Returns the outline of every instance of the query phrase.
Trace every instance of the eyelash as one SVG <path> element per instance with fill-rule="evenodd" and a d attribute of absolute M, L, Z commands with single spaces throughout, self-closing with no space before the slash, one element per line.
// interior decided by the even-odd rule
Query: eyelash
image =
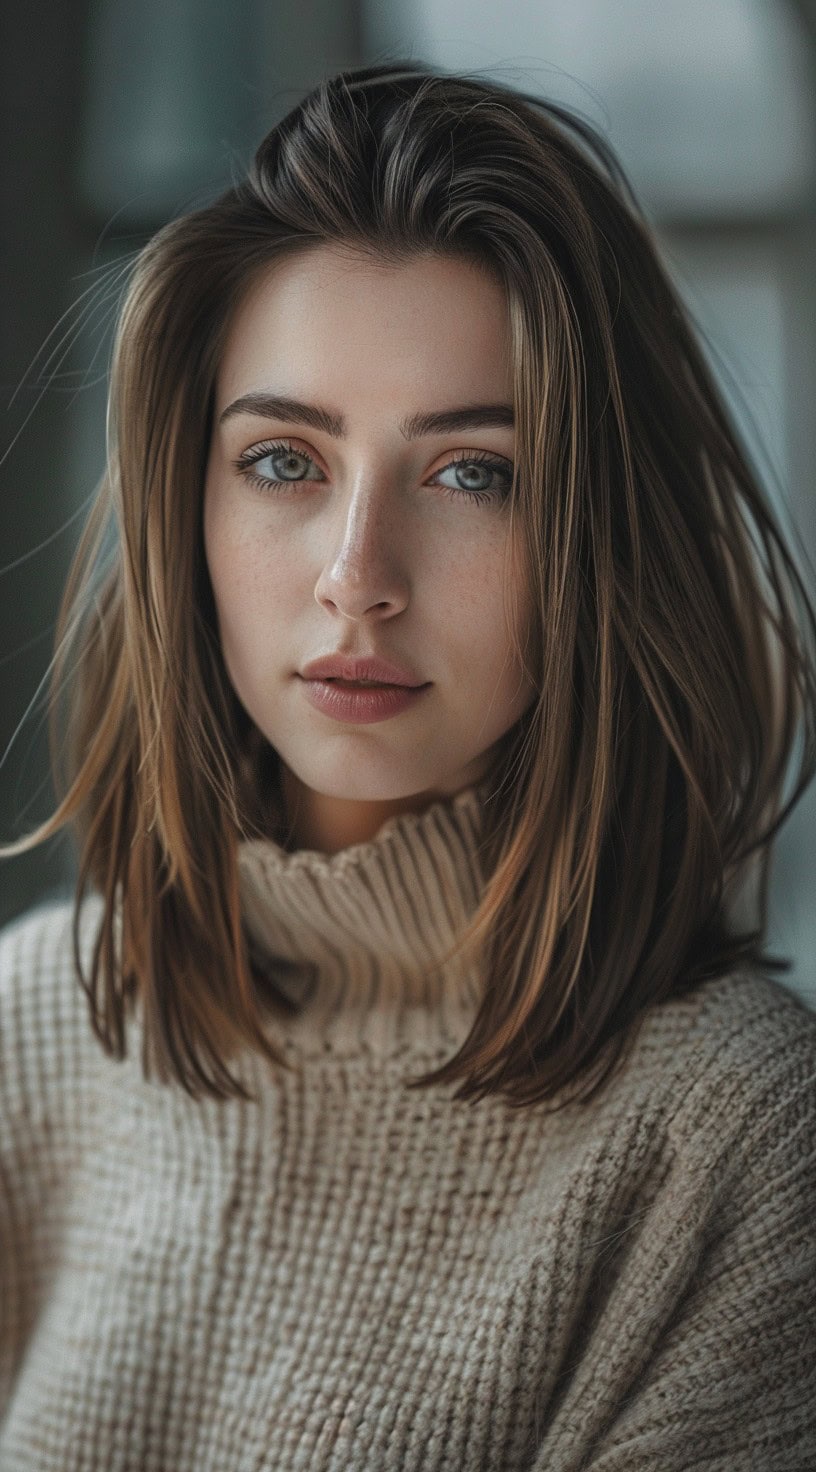
<path fill-rule="evenodd" d="M 263 459 L 280 454 L 290 453 L 315 463 L 311 456 L 286 441 L 263 442 L 244 453 L 233 463 L 236 470 L 248 480 L 264 489 L 277 491 L 301 484 L 301 481 L 275 481 L 253 472 L 252 466 Z M 455 499 L 463 497 L 472 501 L 483 503 L 493 501 L 508 491 L 512 482 L 512 468 L 509 463 L 485 451 L 476 451 L 455 456 L 436 472 L 436 477 L 454 465 L 476 463 L 484 466 L 503 478 L 505 483 L 504 492 L 486 491 L 469 491 L 462 488 L 442 487 L 446 494 Z"/>

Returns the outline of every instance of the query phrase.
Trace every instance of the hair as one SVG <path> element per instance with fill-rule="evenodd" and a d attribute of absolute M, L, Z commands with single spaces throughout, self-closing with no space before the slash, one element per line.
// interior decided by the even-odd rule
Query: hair
<path fill-rule="evenodd" d="M 481 848 L 486 879 L 478 908 L 450 958 L 477 955 L 489 978 L 470 1033 L 453 1058 L 407 1086 L 458 1082 L 457 1101 L 501 1093 L 515 1107 L 568 1097 L 587 1104 L 620 1063 L 647 1008 L 734 970 L 788 970 L 789 960 L 764 955 L 770 842 L 816 770 L 816 618 L 803 583 L 619 163 L 589 123 L 559 106 L 499 83 L 400 62 L 346 70 L 322 81 L 266 135 L 245 175 L 214 202 L 171 220 L 140 251 L 122 301 L 112 357 L 107 468 L 68 579 L 57 632 L 50 714 L 58 807 L 45 824 L 4 852 L 22 852 L 70 823 L 79 840 L 73 952 L 96 1034 L 109 1055 L 124 1058 L 127 1007 L 140 997 L 155 1071 L 193 1095 L 253 1098 L 227 1066 L 234 1049 L 248 1045 L 281 1069 L 293 1067 L 263 1029 L 264 1008 L 285 1003 L 251 958 L 240 911 L 237 841 L 270 833 L 268 799 L 279 761 L 239 703 L 224 668 L 203 545 L 202 494 L 219 358 L 234 306 L 268 263 L 331 242 L 394 265 L 431 252 L 478 264 L 503 285 L 509 310 L 517 455 L 509 508 L 510 536 L 533 615 L 522 629 L 513 587 L 509 620 L 515 653 L 538 695 L 491 755 Z M 91 885 L 105 902 L 87 976 L 79 953 L 79 910 Z M 733 906 L 751 876 L 758 878 L 754 928 L 739 928 Z M 798 779 L 783 803 L 784 780 L 799 735 Z"/>

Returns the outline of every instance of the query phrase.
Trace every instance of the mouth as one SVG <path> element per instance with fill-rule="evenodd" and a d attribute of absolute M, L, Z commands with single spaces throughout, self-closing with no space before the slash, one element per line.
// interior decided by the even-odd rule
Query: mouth
<path fill-rule="evenodd" d="M 336 684 L 342 688 L 355 689 L 371 688 L 373 689 L 416 688 L 420 687 L 398 685 L 394 683 L 364 680 L 355 681 L 343 679 L 339 677 L 320 677 L 323 683 L 329 683 Z"/>
<path fill-rule="evenodd" d="M 351 725 L 370 725 L 400 716 L 416 703 L 429 687 L 429 683 L 417 686 L 386 682 L 351 681 L 335 676 L 317 676 L 304 681 L 306 699 L 326 717 Z"/>
<path fill-rule="evenodd" d="M 335 684 L 346 688 L 415 689 L 423 688 L 423 682 L 416 679 L 410 667 L 371 653 L 354 656 L 334 653 L 312 659 L 299 672 L 302 678 L 316 684 Z"/>

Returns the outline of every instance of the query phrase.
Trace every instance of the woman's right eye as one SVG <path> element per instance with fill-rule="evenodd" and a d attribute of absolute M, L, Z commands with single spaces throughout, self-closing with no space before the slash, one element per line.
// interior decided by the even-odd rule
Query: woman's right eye
<path fill-rule="evenodd" d="M 296 483 L 304 479 L 315 479 L 302 473 L 307 463 L 317 469 L 313 460 L 308 454 L 284 442 L 270 444 L 263 444 L 245 452 L 235 463 L 236 469 L 250 480 L 263 487 L 277 488 Z M 259 468 L 267 464 L 271 467 L 269 473 Z"/>

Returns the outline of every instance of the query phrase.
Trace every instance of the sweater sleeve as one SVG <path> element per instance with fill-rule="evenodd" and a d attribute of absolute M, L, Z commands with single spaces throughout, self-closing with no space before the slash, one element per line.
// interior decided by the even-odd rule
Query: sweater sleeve
<path fill-rule="evenodd" d="M 663 1320 L 641 1368 L 618 1401 L 612 1416 L 588 1446 L 573 1422 L 573 1444 L 542 1452 L 534 1472 L 657 1472 L 812 1472 L 816 1467 L 816 1049 L 813 1029 L 808 1025 L 794 1047 L 760 1080 L 749 1081 L 748 1125 L 731 1138 L 721 1094 L 712 1099 L 711 1135 L 729 1140 L 721 1178 L 712 1181 L 705 1243 L 668 1319 Z M 644 1338 L 646 1318 L 631 1332 Z"/>
<path fill-rule="evenodd" d="M 88 1032 L 84 998 L 74 978 L 71 929 L 72 905 L 58 902 L 38 908 L 12 922 L 0 932 L 0 1417 L 2 1421 L 24 1348 L 36 1318 L 39 1294 L 58 1260 L 58 1217 L 54 1208 L 70 1179 L 82 1096 L 80 1082 Z"/>

